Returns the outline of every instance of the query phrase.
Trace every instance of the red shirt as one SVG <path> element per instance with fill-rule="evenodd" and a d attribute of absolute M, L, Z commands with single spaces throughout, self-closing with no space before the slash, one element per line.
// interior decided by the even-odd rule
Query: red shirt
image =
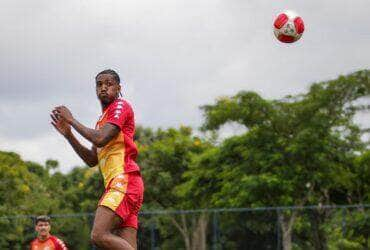
<path fill-rule="evenodd" d="M 138 153 L 137 147 L 134 142 L 135 125 L 133 109 L 129 103 L 121 98 L 118 98 L 107 107 L 103 112 L 96 125 L 96 129 L 103 127 L 107 122 L 116 125 L 120 130 L 119 134 L 103 147 L 97 149 L 98 153 L 99 166 L 104 178 L 105 186 L 109 184 L 110 180 L 119 174 L 132 172 L 136 171 L 140 171 L 140 169 L 136 162 L 136 160 Z"/>
<path fill-rule="evenodd" d="M 42 241 L 37 238 L 32 241 L 30 246 L 30 250 L 68 250 L 68 249 L 62 240 L 54 236 L 50 235 L 45 241 Z"/>

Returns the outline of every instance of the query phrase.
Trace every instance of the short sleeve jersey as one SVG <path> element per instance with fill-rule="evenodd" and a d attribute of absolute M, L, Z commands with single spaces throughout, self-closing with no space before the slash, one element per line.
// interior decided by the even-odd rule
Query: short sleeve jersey
<path fill-rule="evenodd" d="M 37 238 L 32 241 L 30 246 L 30 250 L 68 250 L 68 249 L 64 242 L 58 238 L 54 236 L 50 235 L 45 241 L 42 241 Z"/>
<path fill-rule="evenodd" d="M 119 134 L 103 147 L 97 149 L 98 154 L 99 166 L 104 179 L 105 188 L 113 178 L 120 174 L 125 173 L 140 171 L 140 169 L 136 162 L 138 152 L 137 147 L 134 142 L 135 125 L 134 118 L 134 113 L 130 104 L 122 98 L 117 98 L 117 99 L 106 108 L 105 108 L 96 125 L 96 129 L 99 129 L 107 123 L 115 124 L 120 130 Z"/>

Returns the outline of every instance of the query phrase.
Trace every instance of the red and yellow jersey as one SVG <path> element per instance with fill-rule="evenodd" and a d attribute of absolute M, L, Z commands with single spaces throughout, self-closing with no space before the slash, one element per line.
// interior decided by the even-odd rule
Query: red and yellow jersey
<path fill-rule="evenodd" d="M 37 238 L 32 241 L 30 246 L 30 250 L 68 250 L 68 249 L 62 240 L 54 236 L 50 235 L 45 241 L 41 241 L 41 240 Z"/>
<path fill-rule="evenodd" d="M 113 124 L 120 128 L 119 134 L 103 147 L 97 149 L 99 164 L 100 169 L 104 179 L 105 188 L 113 178 L 121 174 L 131 172 L 140 171 L 139 167 L 135 162 L 137 157 L 138 151 L 133 139 L 135 131 L 134 113 L 130 104 L 126 101 L 120 98 L 118 98 L 105 109 L 104 109 L 102 114 L 96 125 L 96 130 L 102 127 L 107 123 Z"/>

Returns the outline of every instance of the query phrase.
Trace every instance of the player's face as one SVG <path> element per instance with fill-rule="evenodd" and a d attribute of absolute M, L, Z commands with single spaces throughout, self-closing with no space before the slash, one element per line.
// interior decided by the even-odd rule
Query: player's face
<path fill-rule="evenodd" d="M 39 221 L 36 225 L 35 229 L 37 232 L 39 236 L 44 237 L 48 236 L 50 231 L 50 226 L 49 222 L 45 222 Z"/>
<path fill-rule="evenodd" d="M 113 76 L 109 74 L 102 74 L 97 77 L 96 82 L 96 93 L 98 97 L 102 104 L 106 105 L 112 102 L 117 98 L 120 91 L 120 84 L 116 82 Z"/>

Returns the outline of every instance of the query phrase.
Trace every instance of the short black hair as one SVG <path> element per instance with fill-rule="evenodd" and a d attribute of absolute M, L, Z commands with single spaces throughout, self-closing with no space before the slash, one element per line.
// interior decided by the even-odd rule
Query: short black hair
<path fill-rule="evenodd" d="M 117 72 L 111 69 L 107 69 L 102 71 L 96 75 L 95 80 L 97 80 L 97 77 L 100 75 L 104 74 L 108 74 L 112 75 L 116 82 L 119 83 L 120 83 L 120 78 Z"/>
<path fill-rule="evenodd" d="M 46 215 L 39 215 L 41 216 L 37 216 L 35 222 L 36 226 L 38 223 L 39 222 L 46 222 L 50 223 L 50 217 Z"/>

